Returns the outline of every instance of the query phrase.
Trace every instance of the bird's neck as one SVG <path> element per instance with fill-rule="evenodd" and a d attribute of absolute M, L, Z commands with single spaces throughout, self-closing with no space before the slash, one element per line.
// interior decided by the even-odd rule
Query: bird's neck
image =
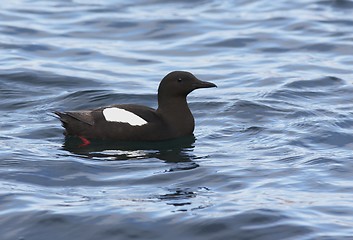
<path fill-rule="evenodd" d="M 182 96 L 174 97 L 170 97 L 163 98 L 163 96 L 158 96 L 158 106 L 157 113 L 161 115 L 164 120 L 169 126 L 173 126 L 174 129 L 179 129 L 179 131 L 182 131 L 182 135 L 192 134 L 194 129 L 194 119 L 192 114 L 187 104 L 186 97 Z"/>
<path fill-rule="evenodd" d="M 176 108 L 190 112 L 186 99 L 187 98 L 183 96 L 173 97 L 168 96 L 164 97 L 159 95 L 158 98 L 158 108 L 157 110 L 165 112 L 166 111 L 170 111 L 174 112 Z"/>

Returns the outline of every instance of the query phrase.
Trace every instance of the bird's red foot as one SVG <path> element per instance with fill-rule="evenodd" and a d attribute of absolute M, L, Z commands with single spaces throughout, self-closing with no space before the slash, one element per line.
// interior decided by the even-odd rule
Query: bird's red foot
<path fill-rule="evenodd" d="M 79 145 L 79 147 L 84 147 L 90 145 L 91 143 L 88 139 L 82 136 L 80 136 L 78 137 L 82 140 L 82 144 Z"/>

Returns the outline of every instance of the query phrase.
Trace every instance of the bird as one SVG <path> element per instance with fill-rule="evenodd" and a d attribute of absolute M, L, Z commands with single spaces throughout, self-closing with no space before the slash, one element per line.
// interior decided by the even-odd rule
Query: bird
<path fill-rule="evenodd" d="M 68 111 L 64 112 L 55 111 L 54 114 L 56 114 L 65 129 L 64 135 L 78 137 L 83 141 L 83 145 L 89 145 L 91 140 L 134 141 L 162 141 L 192 135 L 195 127 L 195 120 L 190 110 L 186 99 L 188 94 L 196 89 L 218 87 L 213 83 L 200 80 L 191 73 L 186 71 L 174 71 L 167 74 L 161 81 L 158 88 L 158 105 L 157 109 L 135 104 L 118 104 L 91 110 Z"/>

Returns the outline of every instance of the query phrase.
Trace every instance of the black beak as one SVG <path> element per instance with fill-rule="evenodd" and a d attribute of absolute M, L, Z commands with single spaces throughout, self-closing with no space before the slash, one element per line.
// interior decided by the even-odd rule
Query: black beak
<path fill-rule="evenodd" d="M 193 85 L 195 89 L 201 88 L 205 88 L 218 87 L 213 83 L 199 80 L 197 82 L 193 83 Z"/>

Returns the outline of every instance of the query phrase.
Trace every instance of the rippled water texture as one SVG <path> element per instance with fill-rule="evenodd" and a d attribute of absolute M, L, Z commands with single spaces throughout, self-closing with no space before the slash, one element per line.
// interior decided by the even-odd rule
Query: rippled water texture
<path fill-rule="evenodd" d="M 353 2 L 348 0 L 242 1 L 122 1 L 57 0 L 50 1 L 17 0 L 0 2 L 0 231 L 2 240 L 77 239 L 353 239 L 353 43 Z M 196 120 L 195 138 L 186 138 L 154 144 L 98 143 L 88 147 L 78 147 L 77 139 L 65 139 L 59 121 L 53 116 L 52 111 L 76 110 L 121 103 L 137 103 L 156 108 L 156 92 L 160 79 L 171 70 L 188 70 L 203 80 L 215 82 L 219 88 L 194 91 L 188 99 Z"/>

